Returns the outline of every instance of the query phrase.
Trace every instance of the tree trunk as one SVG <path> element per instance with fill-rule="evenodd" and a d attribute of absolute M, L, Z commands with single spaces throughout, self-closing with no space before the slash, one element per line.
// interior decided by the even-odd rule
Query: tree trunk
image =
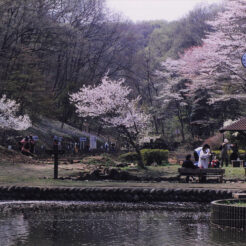
<path fill-rule="evenodd" d="M 156 134 L 159 134 L 158 123 L 156 117 L 157 116 L 153 116 L 153 119 L 155 127 Z"/>
<path fill-rule="evenodd" d="M 145 168 L 142 157 L 140 150 L 138 146 L 134 141 L 131 135 L 127 129 L 125 128 L 123 128 L 124 133 L 127 138 L 129 142 L 135 150 L 138 156 L 138 167 L 143 169 Z"/>
<path fill-rule="evenodd" d="M 137 154 L 138 154 L 138 167 L 142 168 L 143 170 L 145 168 L 142 157 L 141 153 L 138 147 L 138 146 L 135 145 L 135 149 Z"/>
<path fill-rule="evenodd" d="M 187 141 L 185 139 L 184 126 L 184 122 L 183 121 L 181 109 L 180 109 L 178 105 L 178 118 L 180 122 L 181 128 L 181 129 L 182 142 L 183 142 Z"/>
<path fill-rule="evenodd" d="M 162 119 L 161 122 L 161 126 L 162 136 L 165 137 L 165 132 L 164 123 Z"/>

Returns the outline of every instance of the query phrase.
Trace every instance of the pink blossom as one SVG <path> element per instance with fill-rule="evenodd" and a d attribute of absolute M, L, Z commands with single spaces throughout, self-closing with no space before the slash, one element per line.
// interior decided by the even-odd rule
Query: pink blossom
<path fill-rule="evenodd" d="M 24 130 L 30 127 L 31 126 L 31 122 L 29 117 L 28 115 L 18 116 L 17 117 L 17 113 L 19 109 L 19 104 L 18 104 L 13 100 L 5 98 L 7 97 L 4 94 L 0 100 L 0 127 L 6 129 Z"/>
<path fill-rule="evenodd" d="M 76 111 L 80 117 L 100 117 L 107 126 L 112 127 L 121 127 L 125 128 L 130 132 L 137 134 L 141 133 L 147 127 L 149 119 L 148 115 L 146 115 L 139 105 L 141 99 L 139 96 L 135 99 L 130 100 L 129 97 L 131 90 L 130 88 L 124 85 L 124 80 L 117 80 L 119 81 L 112 80 L 105 76 L 102 80 L 101 84 L 95 87 L 90 86 L 81 88 L 78 92 L 70 95 L 70 101 L 76 106 Z"/>
<path fill-rule="evenodd" d="M 203 41 L 203 45 L 198 47 L 192 47 L 188 49 L 182 54 L 178 60 L 173 60 L 169 59 L 162 65 L 166 66 L 169 72 L 175 71 L 179 78 L 188 78 L 193 82 L 189 85 L 190 93 L 191 95 L 199 89 L 205 88 L 209 91 L 211 98 L 211 103 L 214 103 L 218 101 L 227 101 L 230 97 L 240 100 L 244 100 L 246 77 L 246 70 L 242 67 L 241 60 L 241 56 L 246 52 L 245 48 L 246 40 L 246 34 L 245 30 L 246 26 L 246 21 L 245 17 L 246 11 L 246 1 L 240 0 L 231 0 L 226 2 L 225 11 L 219 13 L 215 20 L 208 22 L 214 30 L 214 32 L 209 33 Z M 225 88 L 229 88 L 229 90 L 225 91 Z M 171 80 L 176 80 L 176 78 Z"/>

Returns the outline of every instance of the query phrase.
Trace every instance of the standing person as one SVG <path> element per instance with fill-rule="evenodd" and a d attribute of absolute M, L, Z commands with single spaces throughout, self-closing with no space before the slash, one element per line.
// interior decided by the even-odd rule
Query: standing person
<path fill-rule="evenodd" d="M 221 164 L 222 168 L 223 166 L 224 161 L 226 164 L 226 168 L 228 165 L 229 159 L 228 155 L 228 151 L 230 148 L 229 141 L 226 139 L 224 139 L 224 141 L 221 146 L 220 148 L 221 150 Z"/>
<path fill-rule="evenodd" d="M 105 142 L 104 147 L 106 152 L 108 152 L 109 146 L 108 142 Z"/>
<path fill-rule="evenodd" d="M 75 141 L 74 146 L 74 154 L 77 154 L 78 152 L 78 145 Z"/>
<path fill-rule="evenodd" d="M 210 150 L 210 146 L 207 144 L 205 144 L 202 148 L 202 150 L 200 152 L 199 160 L 198 164 L 199 168 L 208 168 L 209 161 L 211 156 Z"/>
<path fill-rule="evenodd" d="M 35 142 L 32 136 L 29 136 L 30 152 L 33 154 L 34 152 Z"/>
<path fill-rule="evenodd" d="M 22 146 L 29 141 L 29 139 L 27 135 L 25 138 L 24 138 L 19 142 L 23 145 Z"/>
<path fill-rule="evenodd" d="M 199 159 L 200 153 L 203 147 L 199 147 L 195 149 L 194 152 L 195 165 L 198 166 Z"/>
<path fill-rule="evenodd" d="M 232 153 L 230 156 L 230 161 L 235 160 L 237 160 L 239 157 L 239 153 L 237 144 L 236 143 L 231 145 Z"/>
<path fill-rule="evenodd" d="M 27 156 L 31 156 L 32 154 L 30 151 L 30 144 L 28 140 L 28 138 L 27 136 L 26 139 L 27 141 L 24 142 L 22 148 L 21 147 L 21 152 L 22 154 Z"/>

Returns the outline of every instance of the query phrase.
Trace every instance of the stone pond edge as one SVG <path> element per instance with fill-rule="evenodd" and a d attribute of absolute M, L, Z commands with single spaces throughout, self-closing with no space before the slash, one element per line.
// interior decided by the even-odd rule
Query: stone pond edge
<path fill-rule="evenodd" d="M 202 202 L 209 203 L 215 200 L 228 199 L 232 198 L 232 194 L 236 192 L 240 193 L 244 191 L 238 190 L 212 189 L 187 188 L 185 189 L 159 188 L 134 188 L 118 187 L 116 188 L 106 187 L 66 188 L 27 187 L 9 186 L 0 186 L 0 200 L 3 201 L 17 200 L 30 201 L 95 201 L 118 202 L 131 202 L 135 203 L 146 202 Z"/>

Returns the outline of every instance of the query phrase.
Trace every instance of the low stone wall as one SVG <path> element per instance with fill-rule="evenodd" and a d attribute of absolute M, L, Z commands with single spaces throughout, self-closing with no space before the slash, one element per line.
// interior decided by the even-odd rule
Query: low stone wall
<path fill-rule="evenodd" d="M 143 188 L 95 188 L 51 188 L 29 187 L 20 187 L 12 186 L 10 187 L 0 187 L 0 200 L 34 200 L 57 201 L 103 201 L 126 202 L 205 202 L 207 203 L 215 200 L 232 198 L 232 194 L 236 191 L 226 190 L 196 189 L 165 189 Z"/>

